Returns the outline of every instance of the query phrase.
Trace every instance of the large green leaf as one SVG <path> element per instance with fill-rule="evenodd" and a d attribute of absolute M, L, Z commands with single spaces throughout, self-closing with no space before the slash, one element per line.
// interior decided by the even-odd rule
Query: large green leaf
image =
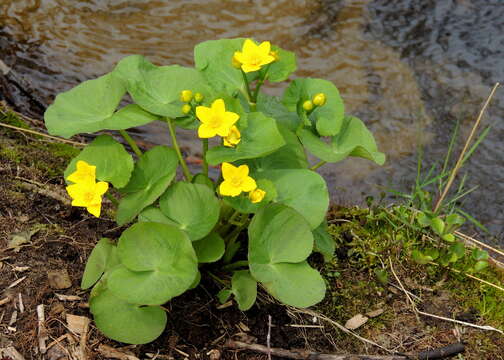
<path fill-rule="evenodd" d="M 231 291 L 235 296 L 239 309 L 243 311 L 250 309 L 255 302 L 257 295 L 257 281 L 253 278 L 248 270 L 242 270 L 234 272 L 232 279 L 232 287 Z"/>
<path fill-rule="evenodd" d="M 200 43 L 194 49 L 194 60 L 196 69 L 200 70 L 208 81 L 216 90 L 226 90 L 230 92 L 237 90 L 245 91 L 245 87 L 243 77 L 239 69 L 235 69 L 232 65 L 232 58 L 235 52 L 241 50 L 244 39 L 238 38 L 236 39 L 228 39 L 212 40 Z"/>
<path fill-rule="evenodd" d="M 131 128 L 144 125 L 153 121 L 161 119 L 159 117 L 144 110 L 138 105 L 134 104 L 129 104 L 120 109 L 110 118 L 104 120 L 103 128 L 111 130 L 119 130 Z"/>
<path fill-rule="evenodd" d="M 167 316 L 164 310 L 158 306 L 145 306 L 129 303 L 116 297 L 110 290 L 106 289 L 90 299 L 90 310 L 94 317 L 95 322 L 100 331 L 108 337 L 114 340 L 131 344 L 143 344 L 148 343 L 156 339 L 163 331 L 166 325 L 167 320 Z"/>
<path fill-rule="evenodd" d="M 179 228 L 188 234 L 189 238 L 193 241 L 198 240 L 209 234 L 219 219 L 220 209 L 220 205 L 218 200 L 215 195 L 214 191 L 205 185 L 182 182 L 178 182 L 171 185 L 161 197 L 159 201 L 161 211 L 169 218 L 177 224 Z"/>
<path fill-rule="evenodd" d="M 48 107 L 44 115 L 46 126 L 49 133 L 67 138 L 79 133 L 86 132 L 92 133 L 103 129 L 103 125 L 105 121 L 112 117 L 115 111 L 126 91 L 125 87 L 121 81 L 110 74 L 108 74 L 95 79 L 86 81 L 78 85 L 70 90 L 59 94 L 52 105 Z"/>
<path fill-rule="evenodd" d="M 315 108 L 309 116 L 315 123 L 318 133 L 323 136 L 331 136 L 339 133 L 344 117 L 344 104 L 337 88 L 329 81 L 321 79 L 305 78 L 293 80 L 286 90 L 282 100 L 289 110 L 296 111 L 303 102 L 311 99 L 316 93 L 324 93 L 327 99 L 325 105 Z"/>
<path fill-rule="evenodd" d="M 305 169 L 286 169 L 284 170 L 269 170 L 252 174 L 258 179 L 264 178 L 270 180 L 274 183 L 277 193 L 277 197 L 275 201 L 292 207 L 305 217 L 313 230 L 324 220 L 329 203 L 329 196 L 325 180 L 318 173 Z"/>
<path fill-rule="evenodd" d="M 97 282 L 106 270 L 117 264 L 115 251 L 117 249 L 110 239 L 102 238 L 93 249 L 88 259 L 81 282 L 81 289 L 88 289 Z"/>
<path fill-rule="evenodd" d="M 146 207 L 138 216 L 138 222 L 155 222 L 162 223 L 170 225 L 178 226 L 178 224 L 174 221 L 169 218 L 157 207 L 153 205 Z"/>
<path fill-rule="evenodd" d="M 225 162 L 232 162 L 238 160 L 255 158 L 267 155 L 273 152 L 283 146 L 285 142 L 277 127 L 275 120 L 264 115 L 258 112 L 248 114 L 246 125 L 240 128 L 241 136 L 241 142 L 234 148 L 222 146 L 213 147 L 206 153 L 206 158 L 210 165 L 216 165 Z"/>
<path fill-rule="evenodd" d="M 289 76 L 289 75 L 295 71 L 297 67 L 296 62 L 296 57 L 294 53 L 280 48 L 278 46 L 272 45 L 271 48 L 272 51 L 276 51 L 278 60 L 270 64 L 269 68 L 263 67 L 260 71 L 262 75 L 267 69 L 267 79 L 272 82 L 280 82 L 286 80 Z"/>
<path fill-rule="evenodd" d="M 260 92 L 258 96 L 257 103 L 257 111 L 264 113 L 266 115 L 275 119 L 280 126 L 280 124 L 292 131 L 296 131 L 301 121 L 296 111 L 290 111 L 277 97 L 268 95 L 264 93 Z"/>
<path fill-rule="evenodd" d="M 64 173 L 65 180 L 71 173 L 76 172 L 76 163 L 80 160 L 86 161 L 88 164 L 96 166 L 96 176 L 98 180 L 105 181 L 112 183 L 115 188 L 122 188 L 129 182 L 134 165 L 132 156 L 127 152 L 121 144 L 108 135 L 101 135 L 96 138 L 81 151 L 78 156 L 71 160 Z"/>
<path fill-rule="evenodd" d="M 306 128 L 300 129 L 297 133 L 302 143 L 312 154 L 325 161 L 330 162 L 337 162 L 342 160 L 349 156 L 360 157 L 373 161 L 381 166 L 385 160 L 385 155 L 377 150 L 377 146 L 373 136 L 360 119 L 350 116 L 346 116 L 340 131 L 338 135 L 332 137 L 328 144 L 321 139 L 312 131 Z"/>
<path fill-rule="evenodd" d="M 259 172 L 267 170 L 288 169 L 307 169 L 309 164 L 308 162 L 305 151 L 298 138 L 294 133 L 279 123 L 278 128 L 286 143 L 276 151 L 269 155 L 247 161 L 247 163 L 254 172 Z"/>
<path fill-rule="evenodd" d="M 121 190 L 126 194 L 120 201 L 116 216 L 117 223 L 121 225 L 130 221 L 147 206 L 152 204 L 167 188 L 175 175 L 178 164 L 178 159 L 176 153 L 173 149 L 163 146 L 156 146 L 142 155 L 136 164 L 134 171 L 128 184 Z"/>
<path fill-rule="evenodd" d="M 319 273 L 308 265 L 306 260 L 313 248 L 313 238 L 310 227 L 305 218 L 291 208 L 281 204 L 270 204 L 259 211 L 254 217 L 248 229 L 249 241 L 249 262 L 250 270 L 254 278 L 262 283 L 271 294 L 281 301 L 289 305 L 301 307 L 310 306 L 322 300 L 325 293 L 325 283 Z"/>
<path fill-rule="evenodd" d="M 174 297 L 183 293 L 191 286 L 197 275 L 197 258 L 190 241 L 186 234 L 174 226 L 152 222 L 141 222 L 133 225 L 121 234 L 118 244 L 118 254 L 123 266 L 112 270 L 108 278 L 108 286 L 115 296 L 129 302 L 138 304 L 157 305 L 162 304 Z"/>
<path fill-rule="evenodd" d="M 225 244 L 223 238 L 218 234 L 213 232 L 208 235 L 199 241 L 193 242 L 193 246 L 197 256 L 199 263 L 210 263 L 218 261 L 224 254 L 225 250 Z"/>

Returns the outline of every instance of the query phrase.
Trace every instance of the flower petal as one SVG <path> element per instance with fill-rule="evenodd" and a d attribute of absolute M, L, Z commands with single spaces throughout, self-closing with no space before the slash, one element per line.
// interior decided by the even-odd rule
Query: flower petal
<path fill-rule="evenodd" d="M 109 185 L 107 182 L 99 181 L 101 182 L 97 182 L 95 188 L 95 193 L 101 196 L 106 193 L 109 187 Z"/>
<path fill-rule="evenodd" d="M 217 135 L 221 136 L 222 137 L 226 137 L 228 136 L 230 132 L 231 126 L 225 126 L 224 124 L 217 128 L 216 131 Z"/>
<path fill-rule="evenodd" d="M 246 39 L 244 43 L 242 48 L 242 52 L 246 54 L 252 52 L 257 51 L 258 46 L 255 43 L 255 42 L 250 39 Z"/>
<path fill-rule="evenodd" d="M 258 65 L 243 64 L 242 66 L 242 70 L 246 73 L 260 70 L 261 67 Z"/>
<path fill-rule="evenodd" d="M 241 193 L 241 189 L 239 187 L 233 186 L 231 182 L 229 181 L 223 181 L 220 185 L 219 187 L 219 191 L 221 195 L 234 197 L 239 195 Z"/>
<path fill-rule="evenodd" d="M 211 108 L 215 116 L 216 115 L 220 115 L 225 113 L 225 104 L 223 99 L 217 99 L 212 103 Z"/>
<path fill-rule="evenodd" d="M 208 122 L 211 118 L 213 113 L 211 108 L 204 106 L 197 106 L 196 109 L 196 115 L 199 120 L 203 123 L 204 123 Z"/>
<path fill-rule="evenodd" d="M 241 177 L 239 178 L 244 178 L 248 177 L 249 171 L 249 167 L 246 165 L 241 165 L 237 168 L 237 172 L 236 176 Z"/>
<path fill-rule="evenodd" d="M 200 125 L 198 129 L 198 134 L 199 138 L 210 138 L 215 136 L 216 134 L 216 130 L 208 125 L 203 123 L 203 124 Z"/>
<path fill-rule="evenodd" d="M 256 181 L 252 178 L 248 176 L 243 180 L 243 181 L 241 185 L 241 190 L 245 192 L 249 192 L 252 191 L 257 188 L 257 186 Z"/>
<path fill-rule="evenodd" d="M 269 54 L 271 49 L 271 45 L 269 41 L 264 41 L 258 46 L 259 50 L 260 51 L 262 55 L 267 55 Z"/>
<path fill-rule="evenodd" d="M 88 206 L 87 207 L 87 211 L 96 217 L 98 217 L 100 216 L 101 208 L 101 203 L 99 204 L 95 204 Z"/>
<path fill-rule="evenodd" d="M 230 179 L 235 176 L 237 169 L 236 167 L 229 163 L 225 162 L 221 164 L 223 165 L 222 166 L 221 169 L 224 180 L 226 180 Z"/>
<path fill-rule="evenodd" d="M 223 125 L 231 127 L 232 126 L 238 121 L 240 117 L 237 113 L 231 112 L 225 112 L 223 116 Z"/>

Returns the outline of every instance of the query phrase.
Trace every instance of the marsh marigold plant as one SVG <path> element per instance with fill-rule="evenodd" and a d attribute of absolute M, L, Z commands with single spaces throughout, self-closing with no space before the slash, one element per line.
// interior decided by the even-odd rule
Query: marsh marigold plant
<path fill-rule="evenodd" d="M 271 96 L 262 90 L 271 83 L 287 81 L 296 68 L 295 55 L 267 41 L 240 38 L 207 41 L 196 46 L 194 52 L 194 69 L 177 65 L 156 66 L 143 56 L 134 55 L 124 58 L 107 74 L 84 82 L 69 91 L 59 94 L 45 113 L 45 122 L 50 134 L 68 138 L 77 134 L 107 131 L 88 144 L 68 166 L 64 175 L 73 206 L 82 207 L 95 216 L 101 216 L 102 197 L 106 193 L 112 202 L 114 221 L 125 230 L 118 238 L 102 238 L 90 254 L 81 283 L 83 289 L 92 288 L 89 303 L 97 328 L 107 336 L 121 342 L 137 344 L 153 341 L 163 332 L 168 320 L 162 305 L 198 285 L 201 277 L 207 276 L 206 264 L 213 262 L 212 275 L 219 278 L 221 289 L 217 296 L 223 303 L 233 297 L 240 309 L 245 311 L 254 306 L 259 286 L 280 301 L 291 306 L 306 307 L 316 304 L 325 297 L 325 283 L 318 271 L 310 266 L 307 259 L 314 250 L 330 261 L 336 246 L 328 233 L 325 216 L 330 202 L 326 182 L 315 170 L 325 164 L 338 162 L 349 156 L 357 156 L 382 164 L 386 158 L 378 150 L 373 137 L 361 120 L 346 112 L 336 85 L 323 79 L 300 78 L 290 81 L 281 96 Z M 166 125 L 167 144 L 142 151 L 129 134 L 128 129 L 159 121 Z M 177 136 L 177 127 L 192 132 L 196 141 L 201 141 L 201 165 L 188 166 Z M 124 137 L 127 148 L 113 137 L 111 133 Z M 309 164 L 307 153 L 320 161 Z M 122 105 L 126 96 L 133 100 L 132 104 Z M 108 189 L 113 187 L 116 200 Z"/>

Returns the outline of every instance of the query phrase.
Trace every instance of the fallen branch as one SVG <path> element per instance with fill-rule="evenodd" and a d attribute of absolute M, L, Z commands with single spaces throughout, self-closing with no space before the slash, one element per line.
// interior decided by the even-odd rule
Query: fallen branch
<path fill-rule="evenodd" d="M 272 348 L 258 344 L 249 344 L 240 341 L 228 340 L 224 346 L 231 349 L 237 349 L 248 350 L 290 359 L 307 360 L 367 360 L 431 360 L 447 358 L 463 352 L 465 349 L 463 343 L 456 343 L 437 349 L 421 352 L 417 354 L 393 355 L 375 355 L 353 354 L 325 354 L 304 350 L 290 350 L 279 348 Z"/>

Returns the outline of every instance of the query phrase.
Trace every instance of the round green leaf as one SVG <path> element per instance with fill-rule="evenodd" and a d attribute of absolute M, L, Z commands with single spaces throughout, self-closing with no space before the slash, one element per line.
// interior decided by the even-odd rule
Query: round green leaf
<path fill-rule="evenodd" d="M 232 288 L 231 290 L 234 295 L 237 302 L 240 310 L 245 311 L 251 308 L 256 301 L 257 293 L 257 283 L 248 270 L 242 270 L 234 272 L 232 279 Z"/>
<path fill-rule="evenodd" d="M 144 125 L 161 118 L 144 110 L 139 106 L 135 104 L 129 104 L 117 111 L 113 116 L 109 118 L 104 121 L 104 129 L 119 130 L 131 128 Z"/>
<path fill-rule="evenodd" d="M 284 170 L 271 170 L 255 173 L 252 176 L 258 179 L 263 178 L 271 180 L 274 184 L 277 192 L 277 197 L 275 201 L 292 207 L 305 217 L 313 230 L 324 220 L 329 203 L 329 195 L 325 181 L 318 173 L 305 169 L 286 169 Z"/>
<path fill-rule="evenodd" d="M 178 165 L 178 159 L 176 153 L 173 149 L 163 146 L 156 146 L 142 155 L 136 164 L 129 182 L 121 191 L 127 194 L 120 201 L 116 216 L 116 221 L 120 226 L 130 221 L 146 207 L 154 202 L 167 188 L 176 174 L 176 169 Z"/>
<path fill-rule="evenodd" d="M 170 225 L 178 226 L 178 224 L 172 220 L 170 219 L 165 215 L 163 213 L 158 207 L 154 206 L 149 206 L 143 210 L 138 216 L 138 222 L 155 222 L 162 223 Z"/>
<path fill-rule="evenodd" d="M 289 110 L 294 111 L 298 110 L 298 105 L 307 100 L 311 100 L 314 95 L 318 93 L 324 93 L 327 99 L 325 104 L 319 107 L 315 107 L 310 116 L 315 123 L 318 134 L 325 136 L 332 136 L 338 134 L 342 125 L 344 116 L 344 104 L 337 88 L 329 81 L 321 79 L 305 78 L 300 78 L 291 82 L 285 92 L 282 100 Z"/>
<path fill-rule="evenodd" d="M 213 232 L 208 235 L 199 241 L 193 242 L 193 246 L 198 259 L 198 263 L 210 263 L 218 261 L 224 254 L 225 250 L 225 246 L 224 241 L 220 235 Z"/>
<path fill-rule="evenodd" d="M 110 290 L 104 290 L 97 296 L 93 297 L 90 301 L 90 309 L 94 317 L 95 322 L 100 331 L 108 337 L 114 340 L 131 344 L 143 344 L 148 343 L 156 339 L 163 331 L 167 322 L 167 317 L 165 312 L 160 306 L 144 306 L 129 303 L 118 298 Z"/>
<path fill-rule="evenodd" d="M 241 50 L 243 43 L 245 39 L 241 38 L 235 39 L 228 39 L 212 40 L 200 43 L 194 49 L 194 60 L 196 69 L 200 70 L 211 85 L 217 90 L 221 90 L 225 89 L 232 92 L 238 89 L 245 92 L 245 87 L 242 75 L 240 70 L 233 67 L 231 62 L 235 51 Z"/>
<path fill-rule="evenodd" d="M 323 300 L 325 295 L 326 287 L 324 280 L 318 271 L 310 267 L 306 261 L 298 263 L 283 263 L 263 265 L 261 264 L 250 264 L 251 272 L 255 279 L 261 282 L 272 296 L 284 303 L 293 306 L 304 308 L 311 306 Z"/>
<path fill-rule="evenodd" d="M 179 228 L 188 234 L 189 238 L 193 241 L 199 240 L 208 234 L 213 228 L 219 219 L 220 209 L 220 204 L 213 191 L 205 185 L 181 182 L 177 182 L 169 187 L 159 200 L 160 208 L 163 213 L 177 224 Z"/>
<path fill-rule="evenodd" d="M 222 146 L 217 146 L 210 149 L 205 156 L 210 165 L 216 165 L 225 162 L 233 162 L 242 159 L 250 159 L 265 156 L 284 146 L 285 142 L 277 127 L 275 120 L 271 118 L 267 117 L 263 114 L 258 112 L 248 113 L 247 122 L 247 126 L 239 127 L 241 134 L 241 142 L 234 148 Z M 240 119 L 240 125 L 243 125 Z"/>
<path fill-rule="evenodd" d="M 297 134 L 303 144 L 312 154 L 325 161 L 330 162 L 338 162 L 349 156 L 365 158 L 381 165 L 385 162 L 385 155 L 377 150 L 377 146 L 373 136 L 360 119 L 350 116 L 346 116 L 342 126 L 338 135 L 332 137 L 329 143 L 325 142 L 316 135 L 312 130 L 305 128 L 298 130 Z"/>
<path fill-rule="evenodd" d="M 249 262 L 257 264 L 274 264 L 284 262 L 296 263 L 305 260 L 313 250 L 313 236 L 309 225 L 305 218 L 292 208 L 278 203 L 274 203 L 268 205 L 260 210 L 254 217 L 251 222 L 248 229 L 249 241 Z"/>
<path fill-rule="evenodd" d="M 116 248 L 109 238 L 101 238 L 92 251 L 88 259 L 81 282 L 81 289 L 88 289 L 97 282 L 105 271 L 113 265 L 115 256 L 111 253 L 115 251 Z"/>
<path fill-rule="evenodd" d="M 48 107 L 44 115 L 45 123 L 50 134 L 60 136 L 67 138 L 79 133 L 92 133 L 101 130 L 106 129 L 106 124 L 113 116 L 115 111 L 126 91 L 126 89 L 122 81 L 111 74 L 107 74 L 96 79 L 86 81 L 78 85 L 67 92 L 61 93 L 57 96 L 53 104 Z"/>
<path fill-rule="evenodd" d="M 97 137 L 80 152 L 78 156 L 71 160 L 64 173 L 65 180 L 71 173 L 76 172 L 76 163 L 80 160 L 86 161 L 88 164 L 96 166 L 96 176 L 98 180 L 110 182 L 116 188 L 122 188 L 129 182 L 133 169 L 134 165 L 132 156 L 124 149 L 123 145 L 118 142 L 109 135 L 101 135 Z"/>
<path fill-rule="evenodd" d="M 196 278 L 198 270 L 196 254 L 187 235 L 174 226 L 151 222 L 141 222 L 133 225 L 121 234 L 118 244 L 118 254 L 123 266 L 112 271 L 108 279 L 108 286 L 115 296 L 129 302 L 138 304 L 157 305 L 162 304 L 174 297 L 180 295 L 190 287 Z"/>

